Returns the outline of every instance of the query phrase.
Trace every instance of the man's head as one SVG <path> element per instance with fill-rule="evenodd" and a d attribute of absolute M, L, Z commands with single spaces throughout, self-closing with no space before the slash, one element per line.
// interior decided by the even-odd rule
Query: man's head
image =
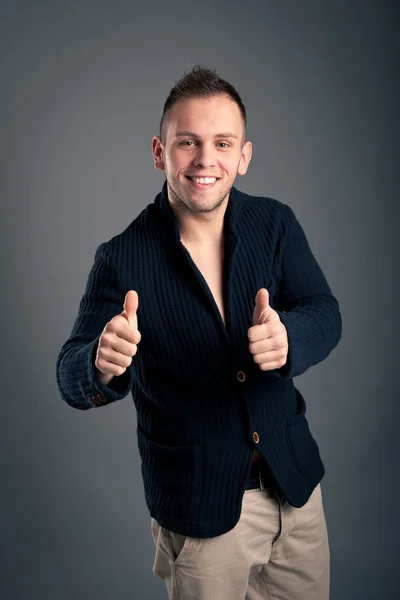
<path fill-rule="evenodd" d="M 160 126 L 160 135 L 153 138 L 152 148 L 155 168 L 165 171 L 170 199 L 183 203 L 191 210 L 197 212 L 208 212 L 218 207 L 228 195 L 238 173 L 244 176 L 251 158 L 251 142 L 246 141 L 246 111 L 239 95 L 229 83 L 219 77 L 216 72 L 196 66 L 173 87 L 165 103 Z M 199 181 L 194 178 L 217 178 Z"/>

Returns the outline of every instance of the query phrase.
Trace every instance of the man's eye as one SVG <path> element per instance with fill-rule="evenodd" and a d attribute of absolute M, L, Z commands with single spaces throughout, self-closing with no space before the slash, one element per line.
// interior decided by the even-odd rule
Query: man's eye
<path fill-rule="evenodd" d="M 182 141 L 180 145 L 188 145 L 196 143 L 192 140 L 184 140 L 186 141 Z"/>
<path fill-rule="evenodd" d="M 219 145 L 224 148 L 229 148 L 229 144 L 225 142 L 220 142 Z"/>

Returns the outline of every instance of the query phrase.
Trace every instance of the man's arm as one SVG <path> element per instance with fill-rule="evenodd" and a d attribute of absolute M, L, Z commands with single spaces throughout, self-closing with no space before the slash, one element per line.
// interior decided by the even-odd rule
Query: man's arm
<path fill-rule="evenodd" d="M 324 360 L 338 343 L 341 337 L 342 329 L 342 321 L 338 303 L 336 299 L 332 294 L 326 279 L 311 250 L 303 230 L 290 207 L 285 205 L 289 213 L 289 223 L 280 261 L 281 268 L 278 294 L 279 300 L 278 305 L 281 310 L 276 311 L 287 330 L 289 348 L 286 365 L 270 372 L 276 377 L 287 379 L 300 375 L 312 366 Z"/>
<path fill-rule="evenodd" d="M 116 315 L 121 312 L 124 302 L 124 295 L 119 274 L 110 252 L 108 243 L 103 243 L 97 248 L 92 268 L 89 274 L 85 292 L 81 300 L 78 314 L 69 338 L 62 347 L 57 359 L 56 368 L 57 382 L 61 396 L 70 406 L 83 410 L 107 404 L 123 398 L 132 390 L 134 371 L 132 363 L 122 375 L 113 377 L 107 386 L 101 383 L 99 377 L 99 373 L 95 366 L 96 352 L 99 339 L 106 324 Z"/>

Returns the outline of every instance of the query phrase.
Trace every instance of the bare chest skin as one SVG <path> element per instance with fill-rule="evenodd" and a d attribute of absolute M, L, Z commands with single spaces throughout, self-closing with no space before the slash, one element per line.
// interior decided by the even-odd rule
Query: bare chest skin
<path fill-rule="evenodd" d="M 223 301 L 223 252 L 222 248 L 214 247 L 207 249 L 197 249 L 187 243 L 183 243 L 191 255 L 192 259 L 203 276 L 213 296 L 221 315 L 222 319 L 225 325 L 225 309 Z"/>
<path fill-rule="evenodd" d="M 197 249 L 185 242 L 184 244 L 190 254 L 192 259 L 203 276 L 214 298 L 219 310 L 225 325 L 225 309 L 223 301 L 223 248 L 216 247 L 208 249 Z M 257 461 L 262 456 L 255 448 L 253 451 L 253 462 Z"/>

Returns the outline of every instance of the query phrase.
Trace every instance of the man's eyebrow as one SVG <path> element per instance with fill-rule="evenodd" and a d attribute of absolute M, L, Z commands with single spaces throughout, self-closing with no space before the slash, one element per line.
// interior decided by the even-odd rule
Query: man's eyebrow
<path fill-rule="evenodd" d="M 182 131 L 175 134 L 175 137 L 187 137 L 198 138 L 201 137 L 196 134 L 196 133 L 189 131 Z M 231 132 L 222 132 L 224 133 L 219 133 L 214 136 L 214 138 L 233 138 L 238 139 L 237 135 Z"/>

